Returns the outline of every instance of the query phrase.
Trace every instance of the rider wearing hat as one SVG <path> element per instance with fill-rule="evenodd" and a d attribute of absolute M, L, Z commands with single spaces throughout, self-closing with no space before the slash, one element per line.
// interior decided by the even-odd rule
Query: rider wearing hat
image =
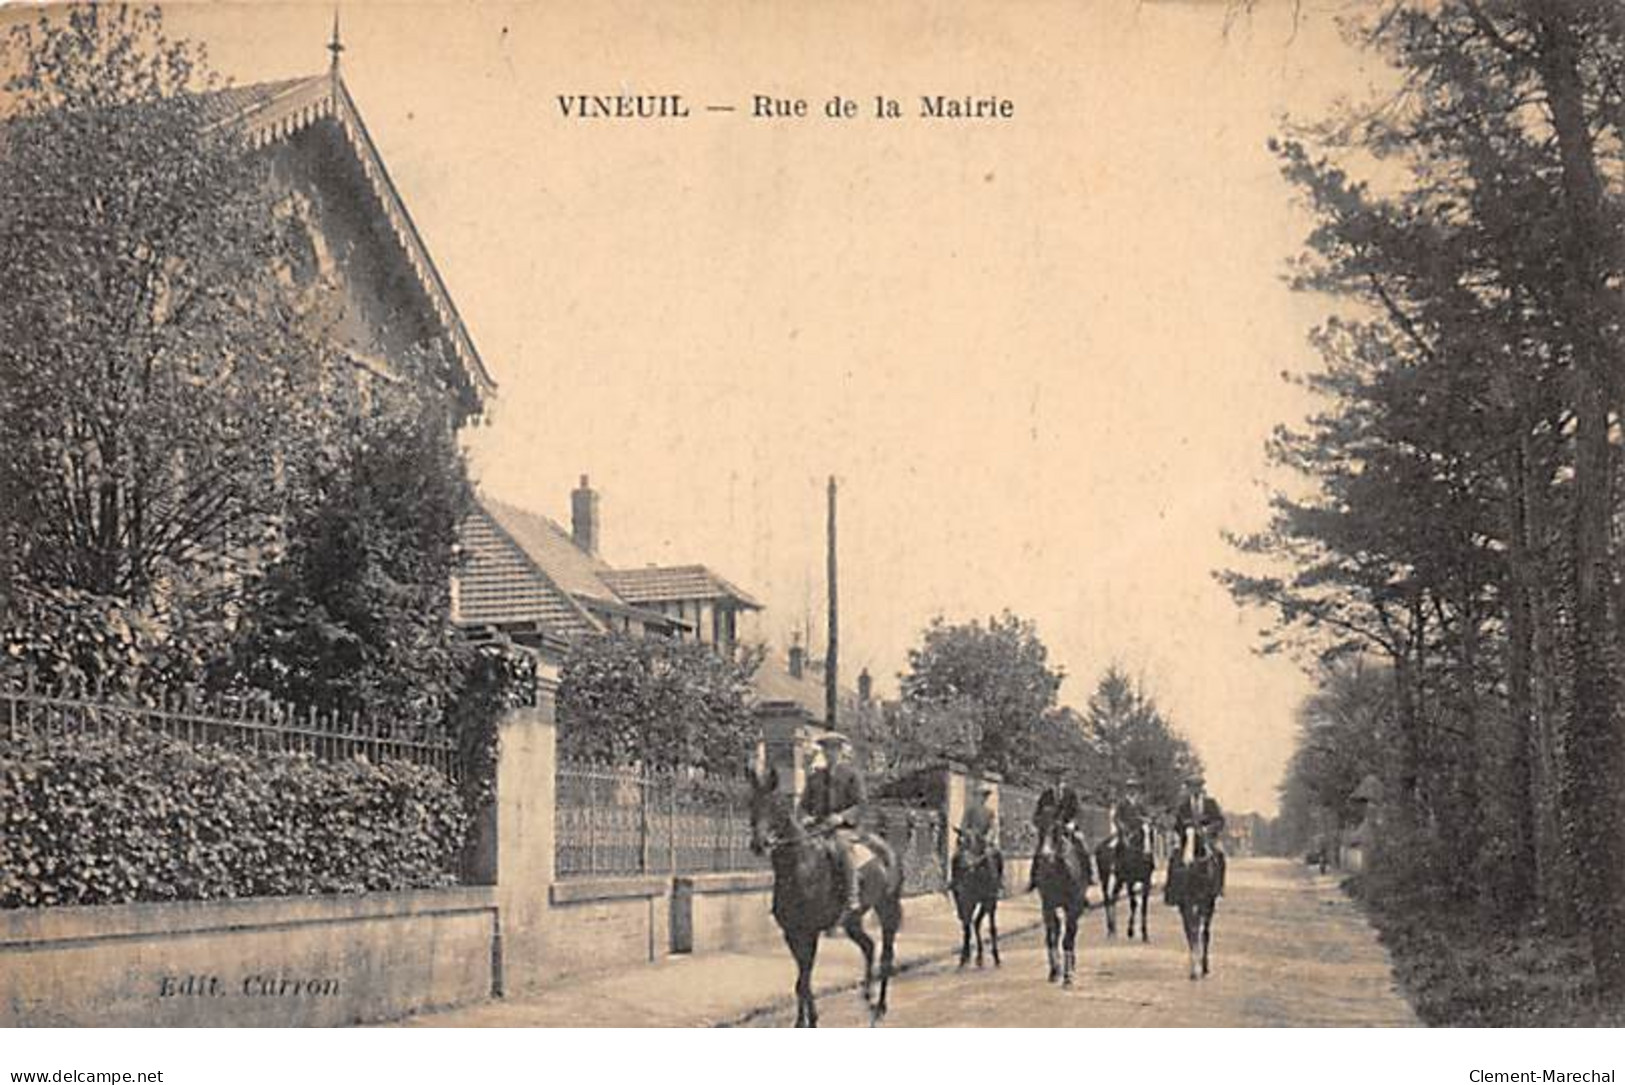
<path fill-rule="evenodd" d="M 995 789 L 990 784 L 982 783 L 975 787 L 971 801 L 967 804 L 959 826 L 960 837 L 959 845 L 962 850 L 968 840 L 976 839 L 987 852 L 997 851 L 998 842 L 997 835 L 996 815 L 991 808 L 991 799 Z"/>
<path fill-rule="evenodd" d="M 1046 827 L 1056 825 L 1060 827 L 1062 839 L 1070 842 L 1086 855 L 1087 847 L 1081 836 L 1077 824 L 1081 816 L 1081 803 L 1076 793 L 1066 781 L 1062 780 L 1039 795 L 1032 821 L 1038 830 L 1033 859 L 1030 869 L 1028 891 L 1036 890 L 1037 861 L 1044 847 Z"/>
<path fill-rule="evenodd" d="M 1117 843 L 1124 844 L 1138 833 L 1146 855 L 1151 856 L 1151 835 L 1149 831 L 1149 815 L 1141 798 L 1141 785 L 1137 777 L 1131 775 L 1125 780 L 1123 795 L 1111 810 L 1110 817 L 1111 827 Z"/>
<path fill-rule="evenodd" d="M 1174 885 L 1188 863 L 1195 858 L 1212 854 L 1217 867 L 1217 893 L 1223 895 L 1226 859 L 1219 840 L 1226 824 L 1219 803 L 1205 792 L 1205 780 L 1201 771 L 1193 770 L 1187 774 L 1185 793 L 1175 811 L 1174 832 L 1178 846 L 1171 857 L 1168 881 L 1165 890 L 1165 901 L 1174 903 Z"/>
<path fill-rule="evenodd" d="M 851 761 L 849 740 L 843 735 L 831 731 L 817 740 L 824 762 L 808 776 L 802 802 L 802 808 L 810 831 L 829 833 L 837 846 L 833 850 L 839 876 L 844 879 L 846 911 L 837 922 L 836 926 L 862 911 L 858 866 L 854 860 L 853 849 L 858 843 L 857 828 L 867 800 L 866 789 L 861 775 Z"/>

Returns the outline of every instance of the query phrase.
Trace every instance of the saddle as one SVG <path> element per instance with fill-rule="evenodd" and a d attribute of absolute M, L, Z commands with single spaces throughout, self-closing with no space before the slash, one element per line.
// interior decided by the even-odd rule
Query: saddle
<path fill-rule="evenodd" d="M 860 830 L 845 826 L 816 831 L 814 835 L 821 836 L 832 863 L 837 863 L 843 849 L 849 852 L 853 868 L 861 873 L 869 864 L 879 859 L 879 853 L 867 842 L 867 835 Z"/>

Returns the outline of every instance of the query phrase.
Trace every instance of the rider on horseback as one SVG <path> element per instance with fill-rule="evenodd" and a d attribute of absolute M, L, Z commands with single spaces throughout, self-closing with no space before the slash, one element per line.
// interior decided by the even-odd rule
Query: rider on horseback
<path fill-rule="evenodd" d="M 802 801 L 803 812 L 807 818 L 809 832 L 828 833 L 834 841 L 834 860 L 840 877 L 844 879 L 846 910 L 834 926 L 840 926 L 848 918 L 862 912 L 858 865 L 854 858 L 853 849 L 859 842 L 857 828 L 868 798 L 861 774 L 851 762 L 849 740 L 843 735 L 831 731 L 817 739 L 825 762 L 808 776 Z"/>
<path fill-rule="evenodd" d="M 1152 852 L 1151 835 L 1149 831 L 1149 815 L 1141 799 L 1140 781 L 1131 775 L 1125 782 L 1123 797 L 1112 807 L 1110 818 L 1112 831 L 1117 845 L 1126 848 L 1130 846 L 1129 842 L 1138 839 L 1146 857 L 1151 857 Z"/>
<path fill-rule="evenodd" d="M 1223 894 L 1226 859 L 1219 840 L 1225 826 L 1225 819 L 1217 801 L 1205 793 L 1205 781 L 1200 770 L 1193 770 L 1186 776 L 1186 792 L 1175 812 L 1174 833 L 1178 846 L 1170 858 L 1170 868 L 1165 890 L 1165 902 L 1176 903 L 1176 885 L 1187 865 L 1195 859 L 1211 855 L 1216 866 L 1216 889 L 1219 896 Z"/>
<path fill-rule="evenodd" d="M 1030 869 L 1028 892 L 1036 890 L 1037 861 L 1046 845 L 1046 836 L 1052 828 L 1057 830 L 1056 846 L 1068 841 L 1082 854 L 1087 854 L 1087 846 L 1077 825 L 1081 815 L 1081 803 L 1075 791 L 1063 780 L 1045 790 L 1038 799 L 1032 820 L 1038 831 L 1033 860 Z"/>
<path fill-rule="evenodd" d="M 982 783 L 976 788 L 972 799 L 967 805 L 959 826 L 959 838 L 956 852 L 955 863 L 957 868 L 959 857 L 968 851 L 979 857 L 998 853 L 997 817 L 990 805 L 994 789 L 990 784 Z"/>

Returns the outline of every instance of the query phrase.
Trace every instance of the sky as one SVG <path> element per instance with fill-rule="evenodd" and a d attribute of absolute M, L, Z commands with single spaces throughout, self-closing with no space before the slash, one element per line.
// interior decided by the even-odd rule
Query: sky
<path fill-rule="evenodd" d="M 468 437 L 472 465 L 484 491 L 568 522 L 570 490 L 585 472 L 602 495 L 603 552 L 615 564 L 704 562 L 768 604 L 756 631 L 780 653 L 806 622 L 822 638 L 824 480 L 840 480 L 841 671 L 868 669 L 888 692 L 929 620 L 984 618 L 1007 608 L 1032 620 L 1066 677 L 1061 700 L 1081 709 L 1104 668 L 1115 662 L 1141 678 L 1208 765 L 1210 789 L 1232 809 L 1271 812 L 1308 680 L 1291 661 L 1255 654 L 1262 615 L 1238 609 L 1211 576 L 1233 559 L 1220 533 L 1262 526 L 1271 478 L 1262 447 L 1273 426 L 1305 415 L 1303 395 L 1280 376 L 1315 364 L 1304 338 L 1324 307 L 1281 281 L 1309 226 L 1265 145 L 1287 116 L 1310 121 L 1341 94 L 1361 98 L 1380 66 L 1341 43 L 1331 6 L 1260 3 L 1239 19 L 1222 2 L 862 3 L 484 4 L 346 3 L 341 8 L 344 76 L 499 388 L 485 425 Z M 323 70 L 331 4 L 171 5 L 170 30 L 207 42 L 213 64 L 238 84 Z M 662 122 L 585 121 L 561 115 L 559 94 L 682 93 L 694 115 Z M 950 121 L 917 117 L 919 95 L 995 95 L 1014 103 L 1008 120 Z M 752 118 L 754 94 L 808 100 L 806 119 Z M 824 119 L 823 103 L 837 93 L 861 103 L 852 120 Z M 877 94 L 900 100 L 903 119 L 872 117 Z"/>

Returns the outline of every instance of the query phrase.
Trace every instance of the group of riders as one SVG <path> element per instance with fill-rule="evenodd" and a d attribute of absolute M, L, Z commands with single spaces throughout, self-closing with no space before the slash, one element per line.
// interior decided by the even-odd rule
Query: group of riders
<path fill-rule="evenodd" d="M 845 737 L 832 731 L 818 739 L 819 754 L 808 776 L 802 800 L 802 812 L 809 832 L 828 835 L 834 842 L 833 855 L 840 877 L 844 880 L 848 915 L 861 912 L 859 873 L 868 856 L 859 829 L 868 798 L 863 778 L 853 761 L 851 745 Z M 1173 837 L 1168 853 L 1169 868 L 1164 900 L 1175 904 L 1185 869 L 1196 860 L 1213 860 L 1218 894 L 1223 894 L 1225 856 L 1220 841 L 1226 821 L 1218 802 L 1208 794 L 1201 771 L 1187 772 L 1183 795 L 1171 811 Z M 1081 823 L 1083 808 L 1079 796 L 1067 783 L 1059 782 L 1041 793 L 1032 818 L 1037 831 L 1033 868 L 1046 848 L 1074 847 L 1087 871 L 1089 850 Z M 1153 815 L 1143 799 L 1140 781 L 1130 776 L 1109 812 L 1109 844 L 1115 848 L 1140 847 L 1154 867 Z M 998 855 L 998 816 L 992 805 L 993 788 L 978 786 L 959 823 L 956 868 L 961 857 L 972 854 L 977 860 Z"/>

